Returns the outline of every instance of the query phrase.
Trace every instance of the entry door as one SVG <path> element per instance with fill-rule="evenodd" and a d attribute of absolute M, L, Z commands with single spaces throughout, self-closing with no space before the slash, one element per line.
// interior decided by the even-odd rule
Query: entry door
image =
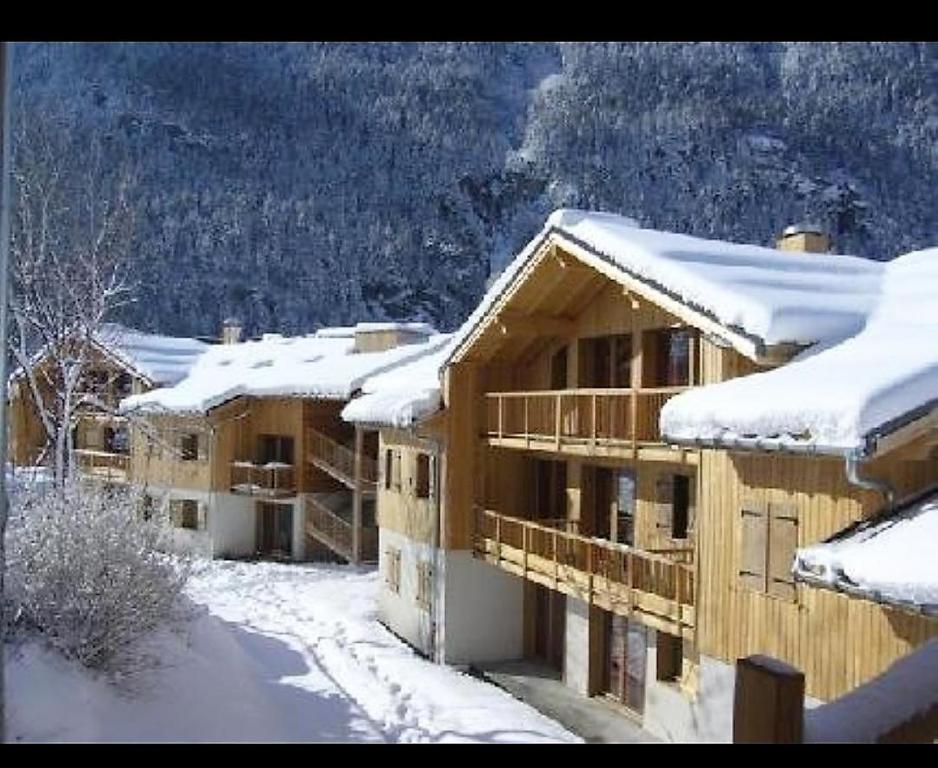
<path fill-rule="evenodd" d="M 644 710 L 646 661 L 647 653 L 647 628 L 639 622 L 630 622 L 625 617 L 605 612 L 605 645 L 606 657 L 605 692 L 612 698 L 641 716 Z"/>
<path fill-rule="evenodd" d="M 565 622 L 565 595 L 554 591 L 540 585 L 533 585 L 535 590 L 534 611 L 534 630 L 535 634 L 534 653 L 537 660 L 558 671 L 562 671 L 563 665 Z"/>
<path fill-rule="evenodd" d="M 258 551 L 262 554 L 275 556 L 290 557 L 292 553 L 292 506 L 266 503 L 260 503 L 257 510 L 258 518 Z"/>

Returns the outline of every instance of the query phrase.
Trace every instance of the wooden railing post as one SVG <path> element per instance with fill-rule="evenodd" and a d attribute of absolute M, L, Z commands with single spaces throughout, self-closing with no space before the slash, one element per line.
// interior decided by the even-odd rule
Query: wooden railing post
<path fill-rule="evenodd" d="M 523 570 L 523 576 L 527 579 L 528 563 L 529 535 L 529 526 L 525 523 L 522 528 L 522 548 Z"/>
<path fill-rule="evenodd" d="M 737 659 L 734 698 L 733 743 L 801 743 L 803 739 L 805 684 L 804 674 L 797 669 L 777 659 L 758 655 Z"/>
<path fill-rule="evenodd" d="M 529 411 L 529 396 L 525 395 L 523 399 L 524 405 L 524 430 L 527 447 L 530 443 Z"/>
<path fill-rule="evenodd" d="M 497 397 L 498 407 L 498 431 L 499 439 L 502 439 L 504 434 L 503 421 L 504 417 L 503 413 L 504 409 L 504 397 L 500 395 Z"/>
<path fill-rule="evenodd" d="M 637 431 L 638 407 L 637 391 L 633 388 L 630 393 L 630 432 L 633 455 L 636 449 Z"/>
<path fill-rule="evenodd" d="M 558 451 L 560 447 L 561 437 L 562 405 L 562 395 L 558 393 L 555 399 L 555 442 L 556 448 Z"/>
<path fill-rule="evenodd" d="M 597 434 L 597 396 L 594 392 L 591 397 L 592 414 L 591 425 L 591 448 L 595 449 Z"/>
<path fill-rule="evenodd" d="M 557 546 L 557 532 L 555 528 L 552 533 L 552 550 L 554 571 L 553 575 L 554 587 L 555 591 L 558 585 L 559 577 Z"/>
<path fill-rule="evenodd" d="M 495 518 L 496 526 L 496 531 L 495 529 L 496 537 L 496 553 L 497 563 L 501 563 L 501 516 L 497 514 Z"/>

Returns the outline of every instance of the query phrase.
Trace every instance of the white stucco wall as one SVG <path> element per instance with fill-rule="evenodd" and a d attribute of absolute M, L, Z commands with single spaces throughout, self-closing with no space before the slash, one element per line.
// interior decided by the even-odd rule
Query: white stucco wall
<path fill-rule="evenodd" d="M 380 620 L 392 631 L 403 638 L 421 652 L 433 656 L 433 629 L 430 612 L 417 603 L 418 581 L 418 564 L 423 561 L 430 561 L 433 568 L 433 548 L 426 544 L 420 543 L 391 530 L 380 528 L 379 533 L 379 568 L 380 582 L 378 608 Z M 387 578 L 387 550 L 392 547 L 400 550 L 400 585 L 397 594 L 389 588 Z"/>
<path fill-rule="evenodd" d="M 569 595 L 565 599 L 566 608 L 564 642 L 563 678 L 566 685 L 578 693 L 585 696 L 589 695 L 589 665 L 590 611 L 587 603 Z"/>
<path fill-rule="evenodd" d="M 523 580 L 472 557 L 468 550 L 441 550 L 440 560 L 442 580 L 438 586 L 441 619 L 438 626 L 439 660 L 451 664 L 520 659 L 523 654 Z"/>
<path fill-rule="evenodd" d="M 212 539 L 213 557 L 244 557 L 253 555 L 256 549 L 256 523 L 255 498 L 227 493 L 212 493 L 213 502 L 209 510 L 208 526 Z"/>

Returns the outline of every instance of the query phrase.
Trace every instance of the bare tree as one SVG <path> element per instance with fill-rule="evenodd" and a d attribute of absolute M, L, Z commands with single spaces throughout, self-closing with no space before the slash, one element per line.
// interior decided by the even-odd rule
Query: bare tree
<path fill-rule="evenodd" d="M 10 343 L 11 353 L 46 436 L 46 450 L 52 465 L 56 487 L 62 488 L 73 463 L 72 431 L 82 408 L 89 405 L 106 410 L 114 406 L 101 400 L 87 381 L 87 371 L 103 324 L 115 311 L 133 300 L 133 286 L 129 277 L 127 255 L 133 224 L 133 211 L 128 198 L 132 178 L 125 166 L 113 171 L 104 161 L 101 141 L 78 142 L 60 126 L 52 126 L 31 116 L 28 123 L 23 119 L 16 134 L 14 154 L 11 259 L 12 283 Z"/>

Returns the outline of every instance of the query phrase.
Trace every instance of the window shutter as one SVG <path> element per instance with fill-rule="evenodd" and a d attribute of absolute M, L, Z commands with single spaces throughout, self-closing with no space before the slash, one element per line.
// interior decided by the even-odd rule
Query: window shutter
<path fill-rule="evenodd" d="M 207 526 L 207 505 L 203 503 L 198 503 L 198 521 L 197 525 L 199 530 L 206 530 Z"/>
<path fill-rule="evenodd" d="M 798 520 L 796 508 L 792 504 L 782 503 L 769 503 L 769 524 L 768 593 L 782 598 L 794 600 L 797 596 L 792 569 L 797 543 Z"/>
<path fill-rule="evenodd" d="M 172 500 L 170 503 L 170 513 L 172 525 L 176 527 L 181 527 L 183 522 L 183 503 L 179 500 Z"/>
<path fill-rule="evenodd" d="M 766 591 L 767 529 L 767 512 L 765 503 L 755 499 L 749 499 L 744 502 L 741 512 L 741 545 L 739 574 L 741 583 L 744 587 L 758 591 Z"/>
<path fill-rule="evenodd" d="M 428 466 L 429 478 L 428 476 L 429 489 L 428 493 L 431 500 L 434 500 L 436 496 L 436 477 L 437 465 L 436 456 L 431 455 L 429 459 Z"/>
<path fill-rule="evenodd" d="M 207 457 L 207 440 L 208 436 L 204 433 L 198 433 L 196 437 L 197 447 L 197 459 L 200 461 L 205 461 Z"/>
<path fill-rule="evenodd" d="M 656 526 L 660 535 L 670 536 L 672 523 L 673 501 L 673 476 L 669 474 L 661 474 L 656 481 L 655 499 L 656 519 Z"/>
<path fill-rule="evenodd" d="M 696 531 L 696 493 L 697 487 L 696 476 L 691 476 L 688 485 L 688 536 L 693 536 Z"/>

